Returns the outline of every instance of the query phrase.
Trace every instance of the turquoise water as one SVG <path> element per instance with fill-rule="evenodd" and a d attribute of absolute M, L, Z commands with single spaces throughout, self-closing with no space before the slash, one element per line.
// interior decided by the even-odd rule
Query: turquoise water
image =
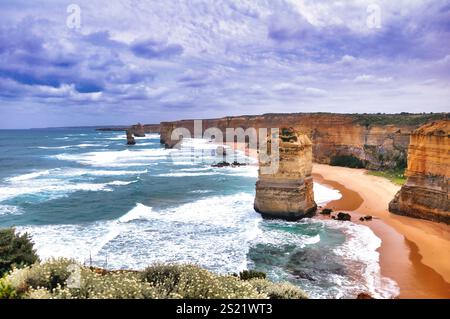
<path fill-rule="evenodd" d="M 308 219 L 295 223 L 279 221 L 264 221 L 253 209 L 254 187 L 258 168 L 254 165 L 232 168 L 212 168 L 210 164 L 221 160 L 215 153 L 216 146 L 203 140 L 184 140 L 182 150 L 166 150 L 159 143 L 159 134 L 150 134 L 144 138 L 137 138 L 137 145 L 131 147 L 125 146 L 125 135 L 120 132 L 97 132 L 93 129 L 79 128 L 73 129 L 57 129 L 0 131 L 0 227 L 16 226 L 19 231 L 31 234 L 41 258 L 61 256 L 73 258 L 85 263 L 92 263 L 101 267 L 139 269 L 155 262 L 195 263 L 219 273 L 237 272 L 248 267 L 266 271 L 273 280 L 288 280 L 304 288 L 314 298 L 338 298 L 353 297 L 360 292 L 370 292 L 383 298 L 396 293 L 395 284 L 379 275 L 378 255 L 379 239 L 365 226 L 326 220 Z M 315 197 L 319 204 L 339 197 L 339 192 L 315 184 Z M 227 151 L 239 161 L 255 164 L 252 160 L 239 153 Z"/>

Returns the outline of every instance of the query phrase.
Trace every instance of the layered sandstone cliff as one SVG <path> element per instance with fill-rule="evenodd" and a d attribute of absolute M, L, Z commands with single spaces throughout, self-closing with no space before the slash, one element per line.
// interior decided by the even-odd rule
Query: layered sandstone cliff
<path fill-rule="evenodd" d="M 279 155 L 272 153 L 269 155 L 279 157 L 278 165 L 273 165 L 274 158 L 269 162 L 263 153 L 259 153 L 259 173 L 258 180 L 256 184 L 256 194 L 254 204 L 255 210 L 260 213 L 266 218 L 279 218 L 289 220 L 296 220 L 307 216 L 316 210 L 316 205 L 314 201 L 313 186 L 313 182 L 311 174 L 312 168 L 312 144 L 307 135 L 298 132 L 291 128 L 282 128 L 278 137 Z M 269 136 L 268 141 L 268 150 L 271 150 L 271 144 L 275 142 Z"/>
<path fill-rule="evenodd" d="M 407 182 L 397 194 L 389 206 L 389 210 L 393 213 L 442 222 L 450 224 L 449 186 L 450 172 L 450 120 L 441 120 L 424 125 L 412 133 L 408 153 Z"/>
<path fill-rule="evenodd" d="M 250 116 L 227 117 L 216 119 L 202 120 L 202 131 L 212 127 L 216 127 L 225 132 L 226 128 L 238 128 L 249 129 L 291 127 L 308 135 L 313 143 L 313 157 L 316 162 L 326 164 L 346 165 L 348 163 L 354 165 L 371 169 L 405 167 L 410 133 L 421 125 L 431 120 L 446 117 L 446 114 L 398 114 L 394 115 L 376 114 L 343 114 L 321 113 L 296 113 L 292 114 L 269 114 Z M 160 128 L 161 142 L 168 147 L 173 147 L 178 141 L 172 140 L 171 133 L 176 128 L 182 127 L 188 129 L 193 136 L 194 128 L 194 120 L 183 120 L 172 122 L 162 122 Z"/>
<path fill-rule="evenodd" d="M 134 125 L 130 127 L 125 126 L 121 126 L 101 127 L 95 129 L 98 131 L 125 131 L 131 129 L 133 129 Z M 144 124 L 143 127 L 144 133 L 159 133 L 160 131 L 160 125 L 158 124 Z"/>

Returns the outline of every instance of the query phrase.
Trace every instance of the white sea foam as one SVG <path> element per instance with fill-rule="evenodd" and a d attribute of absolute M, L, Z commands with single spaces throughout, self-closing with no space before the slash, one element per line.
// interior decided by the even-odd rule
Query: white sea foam
<path fill-rule="evenodd" d="M 89 169 L 67 168 L 55 168 L 57 169 L 43 170 L 34 172 L 7 178 L 6 181 L 11 183 L 18 182 L 40 178 L 44 176 L 50 176 L 53 178 L 62 178 L 77 177 L 85 175 L 92 176 L 116 176 L 137 175 L 149 173 L 147 169 L 143 170 L 103 170 Z"/>
<path fill-rule="evenodd" d="M 125 186 L 138 182 L 138 180 L 133 180 L 135 181 L 115 181 L 106 183 L 106 185 L 115 186 Z"/>
<path fill-rule="evenodd" d="M 314 193 L 314 198 L 317 205 L 324 205 L 329 202 L 331 201 L 340 199 L 342 197 L 341 193 L 337 190 L 327 187 L 318 183 L 314 183 L 313 189 Z"/>
<path fill-rule="evenodd" d="M 194 191 L 190 191 L 190 193 L 197 194 L 204 194 L 211 193 L 211 190 L 192 190 Z"/>
<path fill-rule="evenodd" d="M 189 203 L 168 209 L 158 211 L 139 203 L 127 213 L 115 220 L 98 222 L 84 225 L 55 225 L 19 227 L 19 231 L 26 231 L 31 233 L 40 257 L 44 259 L 55 256 L 62 256 L 85 260 L 91 253 L 93 260 L 101 266 L 105 256 L 108 255 L 108 266 L 114 268 L 130 268 L 137 269 L 146 267 L 148 264 L 159 261 L 187 263 L 197 263 L 214 270 L 224 273 L 233 272 L 246 268 L 249 243 L 256 235 L 261 217 L 252 210 L 253 195 L 242 193 L 242 194 L 214 197 Z"/>
<path fill-rule="evenodd" d="M 0 202 L 20 196 L 29 195 L 38 196 L 40 200 L 49 200 L 67 196 L 70 193 L 78 191 L 90 191 L 94 192 L 99 191 L 110 191 L 114 190 L 109 186 L 126 186 L 136 182 L 138 180 L 130 181 L 114 181 L 103 183 L 71 182 L 65 179 L 51 178 L 33 178 L 25 179 L 23 175 L 21 179 L 16 179 L 6 184 L 0 186 Z"/>
<path fill-rule="evenodd" d="M 175 172 L 171 173 L 164 173 L 158 174 L 158 176 L 163 177 L 191 177 L 204 176 L 217 175 L 220 173 L 212 172 Z"/>
<path fill-rule="evenodd" d="M 124 215 L 117 220 L 122 223 L 126 223 L 132 221 L 142 219 L 146 219 L 147 221 L 149 217 L 151 217 L 152 212 L 152 208 L 139 203 L 134 208 Z"/>
<path fill-rule="evenodd" d="M 25 174 L 9 178 L 5 179 L 10 182 L 15 182 L 28 180 L 33 179 L 50 174 L 50 170 L 41 170 L 43 171 L 39 171 Z"/>
<path fill-rule="evenodd" d="M 53 199 L 65 196 L 69 193 L 77 191 L 113 191 L 108 187 L 108 183 L 66 183 L 60 180 L 54 179 L 46 179 L 44 180 L 28 181 L 7 186 L 0 187 L 0 201 L 2 201 L 24 195 L 39 195 L 44 199 Z"/>
<path fill-rule="evenodd" d="M 66 153 L 50 156 L 60 160 L 76 162 L 85 165 L 101 167 L 121 167 L 144 166 L 159 161 L 166 159 L 171 150 L 159 149 L 127 150 L 117 151 L 111 151 L 93 152 L 78 154 L 66 154 Z"/>
<path fill-rule="evenodd" d="M 156 145 L 159 143 L 151 142 L 143 142 L 145 143 L 140 143 L 136 144 L 137 147 L 144 146 Z"/>
<path fill-rule="evenodd" d="M 300 234 L 295 232 L 287 232 L 283 230 L 279 229 L 266 229 L 260 232 L 256 239 L 255 244 L 264 244 L 274 246 L 281 247 L 285 245 L 293 245 L 297 247 L 305 247 L 305 245 L 311 245 L 320 242 L 320 235 L 311 236 L 305 235 Z M 273 221 L 268 221 L 265 223 L 272 224 L 279 224 L 289 228 L 289 223 L 282 221 L 271 220 Z M 291 223 L 290 225 L 296 225 Z"/>
<path fill-rule="evenodd" d="M 0 205 L 0 216 L 11 215 L 19 215 L 23 213 L 22 209 L 20 207 L 9 205 Z"/>
<path fill-rule="evenodd" d="M 367 291 L 376 298 L 391 298 L 396 297 L 399 293 L 399 289 L 395 281 L 381 275 L 379 261 L 379 253 L 377 250 L 381 245 L 381 239 L 376 236 L 368 226 L 361 225 L 336 221 L 327 221 L 328 226 L 337 229 L 341 229 L 346 235 L 346 242 L 338 248 L 334 249 L 334 253 L 339 256 L 343 257 L 344 260 L 351 260 L 358 263 L 362 266 L 360 270 L 365 281 L 364 285 Z M 343 277 L 340 282 L 345 281 Z"/>
<path fill-rule="evenodd" d="M 65 149 L 78 148 L 97 147 L 101 147 L 105 148 L 109 146 L 109 145 L 96 144 L 90 143 L 84 143 L 80 144 L 73 145 L 55 146 L 39 146 L 36 148 L 43 149 L 52 150 Z"/>
<path fill-rule="evenodd" d="M 51 150 L 62 149 L 68 149 L 72 147 L 73 146 L 67 145 L 65 146 L 40 146 L 36 148 L 43 149 Z"/>

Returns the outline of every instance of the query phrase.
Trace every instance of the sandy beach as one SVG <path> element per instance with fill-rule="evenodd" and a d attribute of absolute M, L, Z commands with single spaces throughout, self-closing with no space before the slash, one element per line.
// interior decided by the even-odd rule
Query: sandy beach
<path fill-rule="evenodd" d="M 369 226 L 382 241 L 382 245 L 379 249 L 381 270 L 383 275 L 396 281 L 400 288 L 399 298 L 450 298 L 450 226 L 443 224 L 391 214 L 387 211 L 388 204 L 400 187 L 381 177 L 367 175 L 365 169 L 354 169 L 318 164 L 314 164 L 313 171 L 314 181 L 331 187 L 340 191 L 342 195 L 341 199 L 328 203 L 326 207 L 339 211 L 346 211 L 351 213 L 353 222 L 360 223 Z M 359 217 L 369 215 L 375 218 L 371 221 L 360 222 Z"/>

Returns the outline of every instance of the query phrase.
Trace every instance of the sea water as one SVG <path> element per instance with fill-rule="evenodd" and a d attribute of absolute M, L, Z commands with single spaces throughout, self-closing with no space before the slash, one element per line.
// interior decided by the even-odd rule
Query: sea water
<path fill-rule="evenodd" d="M 249 162 L 248 166 L 215 168 L 210 165 L 221 160 L 215 153 L 216 146 L 203 140 L 187 139 L 180 150 L 168 150 L 159 144 L 159 134 L 149 134 L 143 138 L 138 138 L 135 146 L 126 146 L 125 134 L 120 132 L 98 132 L 91 128 L 62 128 L 64 129 L 8 130 L 0 131 L 0 227 L 16 226 L 17 231 L 30 233 L 38 253 L 42 259 L 53 257 L 70 257 L 84 263 L 112 269 L 141 269 L 155 262 L 180 263 L 194 263 L 218 273 L 235 273 L 248 268 L 265 271 L 272 280 L 291 282 L 301 287 L 313 298 L 354 298 L 359 292 L 368 292 L 377 297 L 391 298 L 399 292 L 394 282 L 381 276 L 377 249 L 382 242 L 367 226 L 331 220 L 305 219 L 298 222 L 271 221 L 263 220 L 253 207 L 257 169 L 255 161 L 238 152 L 226 151 L 241 162 Z M 314 188 L 316 202 L 321 205 L 341 197 L 340 192 L 315 183 Z"/>

